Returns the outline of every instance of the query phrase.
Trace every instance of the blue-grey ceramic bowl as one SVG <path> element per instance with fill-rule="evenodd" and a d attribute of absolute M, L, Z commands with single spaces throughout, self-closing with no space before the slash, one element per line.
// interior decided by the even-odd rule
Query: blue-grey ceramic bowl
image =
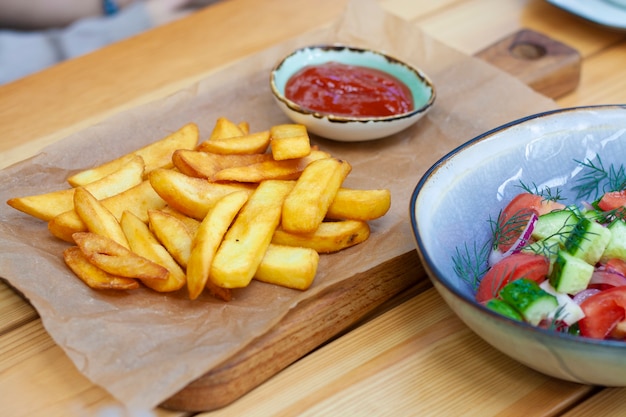
<path fill-rule="evenodd" d="M 521 192 L 520 180 L 539 189 L 558 187 L 569 202 L 578 203 L 573 189 L 582 174 L 578 161 L 589 161 L 599 155 L 605 167 L 626 165 L 626 106 L 595 106 L 560 110 L 534 115 L 515 121 L 479 136 L 452 151 L 431 167 L 420 180 L 413 192 L 410 205 L 410 216 L 418 253 L 431 280 L 443 299 L 468 327 L 495 348 L 531 368 L 553 377 L 585 384 L 612 386 L 626 386 L 626 342 L 594 340 L 537 328 L 501 316 L 474 302 L 472 288 L 456 274 L 454 264 L 457 248 L 464 254 L 466 245 L 471 254 L 476 241 L 478 247 L 489 240 L 491 231 L 489 219 L 497 218 L 498 213 L 513 196 Z"/>
<path fill-rule="evenodd" d="M 282 59 L 273 69 L 270 76 L 270 86 L 276 102 L 281 109 L 293 122 L 305 125 L 310 132 L 329 139 L 348 142 L 373 140 L 389 136 L 407 128 L 419 120 L 433 105 L 436 97 L 435 88 L 430 79 L 420 70 L 388 55 L 373 50 L 342 45 L 321 45 L 300 48 Z M 323 64 L 331 61 L 374 68 L 388 73 L 398 78 L 408 86 L 414 99 L 414 109 L 406 113 L 385 117 L 358 118 L 319 113 L 304 108 L 285 97 L 285 86 L 289 78 L 305 66 Z"/>

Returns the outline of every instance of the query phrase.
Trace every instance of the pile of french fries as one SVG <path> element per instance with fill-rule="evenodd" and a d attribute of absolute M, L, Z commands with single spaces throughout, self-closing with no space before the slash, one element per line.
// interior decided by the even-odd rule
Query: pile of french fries
<path fill-rule="evenodd" d="M 365 241 L 371 235 L 368 221 L 384 216 L 391 204 L 390 191 L 385 189 L 364 190 L 345 188 L 341 186 L 351 170 L 350 164 L 312 146 L 305 127 L 297 124 L 276 125 L 265 131 L 251 133 L 247 122 L 237 123 L 220 116 L 207 140 L 200 141 L 198 126 L 191 122 L 171 134 L 140 149 L 96 167 L 82 171 L 68 177 L 69 188 L 47 193 L 10 199 L 6 202 L 13 208 L 47 222 L 49 231 L 56 237 L 72 244 L 63 253 L 65 264 L 88 286 L 97 290 L 127 290 L 145 286 L 159 292 L 172 292 L 187 288 L 190 299 L 197 299 L 205 290 L 220 300 L 231 300 L 233 289 L 247 287 L 252 279 L 300 290 L 309 289 L 317 272 L 320 254 L 336 252 Z"/>

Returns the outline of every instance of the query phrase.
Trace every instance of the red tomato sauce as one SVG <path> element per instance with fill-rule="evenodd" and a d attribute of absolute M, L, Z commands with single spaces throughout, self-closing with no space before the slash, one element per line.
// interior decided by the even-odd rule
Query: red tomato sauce
<path fill-rule="evenodd" d="M 333 62 L 306 67 L 295 74 L 288 80 L 285 90 L 287 98 L 305 108 L 322 113 L 345 116 L 362 117 L 381 117 L 405 113 L 413 110 L 414 106 L 412 95 L 409 89 L 402 81 L 391 75 L 376 69 Z"/>

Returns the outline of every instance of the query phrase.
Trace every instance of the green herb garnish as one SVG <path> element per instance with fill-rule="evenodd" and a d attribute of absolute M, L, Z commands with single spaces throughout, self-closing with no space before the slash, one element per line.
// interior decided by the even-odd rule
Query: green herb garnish
<path fill-rule="evenodd" d="M 613 191 L 620 191 L 626 188 L 626 171 L 623 165 L 616 167 L 612 164 L 606 169 L 599 155 L 598 155 L 595 162 L 589 159 L 585 162 L 574 160 L 584 168 L 584 175 L 577 180 L 578 184 L 571 188 L 578 193 L 576 199 L 591 200 L 595 200 L 605 193 Z"/>
<path fill-rule="evenodd" d="M 457 275 L 465 282 L 470 285 L 472 289 L 476 290 L 482 277 L 488 269 L 487 262 L 491 247 L 490 241 L 480 247 L 475 241 L 470 247 L 466 242 L 461 249 L 456 248 L 456 253 L 452 258 L 454 266 L 453 268 Z"/>

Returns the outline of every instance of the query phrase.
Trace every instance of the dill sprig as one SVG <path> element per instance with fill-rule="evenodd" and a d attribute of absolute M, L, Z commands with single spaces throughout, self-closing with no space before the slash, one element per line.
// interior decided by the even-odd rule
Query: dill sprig
<path fill-rule="evenodd" d="M 472 245 L 468 245 L 466 241 L 462 248 L 456 247 L 456 253 L 452 258 L 453 264 L 453 268 L 457 275 L 474 290 L 477 289 L 481 279 L 488 269 L 487 262 L 491 246 L 490 241 L 480 246 L 475 241 Z"/>
<path fill-rule="evenodd" d="M 561 195 L 561 191 L 558 187 L 554 189 L 545 185 L 543 189 L 539 189 L 537 185 L 534 182 L 529 185 L 520 180 L 518 187 L 529 193 L 537 195 L 543 198 L 544 200 L 557 202 L 565 199 Z"/>
<path fill-rule="evenodd" d="M 584 168 L 584 174 L 577 180 L 578 184 L 572 187 L 572 190 L 576 191 L 577 195 L 576 199 L 595 200 L 606 192 L 616 191 L 620 191 L 626 188 L 626 171 L 623 165 L 616 167 L 612 164 L 606 169 L 599 155 L 598 155 L 595 162 L 589 159 L 582 161 L 574 160 Z"/>

